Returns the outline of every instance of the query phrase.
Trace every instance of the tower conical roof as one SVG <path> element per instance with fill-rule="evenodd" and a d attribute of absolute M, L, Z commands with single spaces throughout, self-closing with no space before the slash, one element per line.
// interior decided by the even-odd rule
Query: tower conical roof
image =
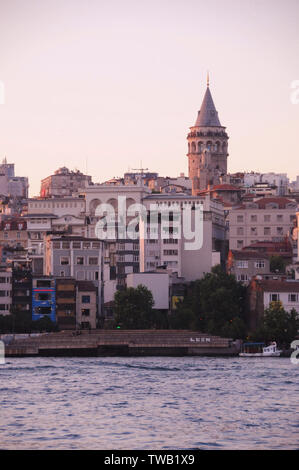
<path fill-rule="evenodd" d="M 208 86 L 202 103 L 200 111 L 198 112 L 198 116 L 196 121 L 195 126 L 200 127 L 221 127 L 221 124 L 219 120 L 217 111 L 216 110 L 210 90 L 209 86 Z"/>

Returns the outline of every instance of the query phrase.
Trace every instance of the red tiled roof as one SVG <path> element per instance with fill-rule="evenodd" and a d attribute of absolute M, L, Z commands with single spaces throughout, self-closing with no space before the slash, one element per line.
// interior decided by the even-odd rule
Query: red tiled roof
<path fill-rule="evenodd" d="M 212 191 L 216 190 L 227 191 L 239 191 L 242 189 L 239 187 L 228 184 L 220 184 L 215 186 L 214 186 L 209 190 Z"/>
<path fill-rule="evenodd" d="M 249 250 L 251 251 L 245 251 L 244 249 L 240 251 L 236 250 L 231 250 L 231 252 L 234 258 L 238 260 L 238 259 L 242 260 L 251 259 L 269 259 L 269 257 L 266 253 L 262 253 L 257 251 Z"/>
<path fill-rule="evenodd" d="M 259 208 L 265 208 L 266 205 L 272 203 L 278 204 L 279 208 L 285 208 L 287 204 L 293 203 L 297 203 L 296 202 L 292 200 L 285 197 L 264 197 L 262 198 L 257 200 L 256 203 L 257 204 Z"/>
<path fill-rule="evenodd" d="M 285 292 L 290 293 L 295 292 L 299 292 L 299 281 L 291 281 L 271 280 L 261 280 L 263 281 L 259 281 L 259 285 L 264 291 L 269 292 Z"/>

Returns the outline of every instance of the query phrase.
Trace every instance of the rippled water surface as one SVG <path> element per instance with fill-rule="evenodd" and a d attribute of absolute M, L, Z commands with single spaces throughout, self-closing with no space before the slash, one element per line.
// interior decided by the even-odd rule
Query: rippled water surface
<path fill-rule="evenodd" d="M 299 449 L 298 395 L 299 389 L 299 366 L 293 365 L 288 358 L 169 358 L 147 357 L 136 358 L 8 358 L 6 364 L 0 366 L 1 409 L 0 414 L 0 448 L 5 449 L 270 449 Z"/>

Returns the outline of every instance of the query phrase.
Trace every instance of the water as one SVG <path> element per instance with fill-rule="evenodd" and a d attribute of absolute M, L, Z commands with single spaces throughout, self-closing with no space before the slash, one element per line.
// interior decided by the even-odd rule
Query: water
<path fill-rule="evenodd" d="M 298 398 L 298 366 L 294 365 L 286 358 L 249 359 L 243 358 L 169 358 L 147 357 L 136 358 L 8 358 L 5 365 L 0 366 L 1 409 L 0 414 L 0 448 L 5 449 L 229 449 L 299 449 Z"/>

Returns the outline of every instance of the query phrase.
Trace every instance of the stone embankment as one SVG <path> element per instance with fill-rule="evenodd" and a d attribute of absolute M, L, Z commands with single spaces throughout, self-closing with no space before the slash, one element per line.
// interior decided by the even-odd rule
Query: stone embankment
<path fill-rule="evenodd" d="M 230 339 L 213 336 L 194 331 L 184 330 L 93 330 L 77 332 L 69 331 L 45 334 L 38 336 L 23 338 L 13 337 L 5 347 L 5 356 L 10 357 L 41 356 L 225 356 L 237 355 L 239 351 L 237 345 Z"/>

